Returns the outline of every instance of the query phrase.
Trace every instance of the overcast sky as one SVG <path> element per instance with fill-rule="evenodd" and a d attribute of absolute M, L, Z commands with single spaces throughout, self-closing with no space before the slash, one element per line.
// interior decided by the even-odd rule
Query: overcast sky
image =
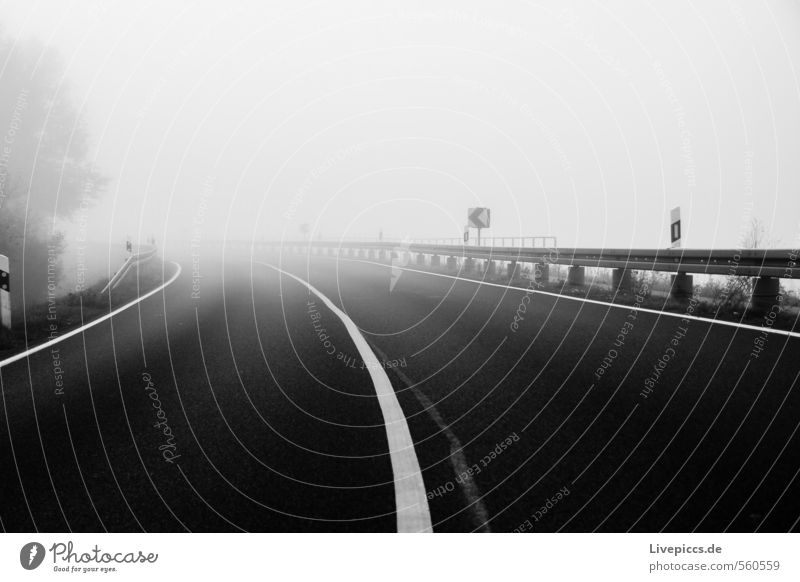
<path fill-rule="evenodd" d="M 561 246 L 668 247 L 668 210 L 681 206 L 687 247 L 736 247 L 752 215 L 762 220 L 778 246 L 797 247 L 800 243 L 800 10 L 798 2 L 540 2 L 399 1 L 287 2 L 145 2 L 0 0 L 0 25 L 10 37 L 35 38 L 58 49 L 63 58 L 64 86 L 89 126 L 96 164 L 111 180 L 105 199 L 92 211 L 93 235 L 102 240 L 133 236 L 188 237 L 193 221 L 203 221 L 203 237 L 299 237 L 303 222 L 321 237 L 356 236 L 460 237 L 469 206 L 490 206 L 494 223 L 484 236 L 556 235 Z"/>

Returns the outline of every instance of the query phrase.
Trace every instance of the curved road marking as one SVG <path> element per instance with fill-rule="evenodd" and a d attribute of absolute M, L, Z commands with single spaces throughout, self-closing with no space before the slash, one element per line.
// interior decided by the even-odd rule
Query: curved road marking
<path fill-rule="evenodd" d="M 175 281 L 181 272 L 181 267 L 177 262 L 169 261 L 178 268 L 176 273 L 166 282 L 157 288 L 136 299 L 135 299 L 103 316 L 96 319 L 76 329 L 66 333 L 54 339 L 34 347 L 1 361 L 0 362 L 0 368 L 25 358 L 32 354 L 59 343 L 109 319 L 132 306 L 137 304 L 162 290 Z"/>
<path fill-rule="evenodd" d="M 402 372 L 398 367 L 392 371 L 404 382 L 448 441 L 450 448 L 450 463 L 455 475 L 465 477 L 459 484 L 470 512 L 475 531 L 486 533 L 491 532 L 489 515 L 483 502 L 483 497 L 477 485 L 472 478 L 461 441 L 444 421 L 433 402 L 417 387 L 415 383 Z M 387 357 L 377 346 L 373 346 L 374 351 L 386 362 Z M 504 339 L 495 351 L 505 342 Z"/>
<path fill-rule="evenodd" d="M 406 420 L 390 381 L 383 367 L 354 322 L 323 294 L 309 283 L 294 275 L 267 263 L 259 263 L 296 280 L 321 299 L 324 304 L 343 322 L 371 376 L 385 424 L 394 479 L 397 517 L 397 531 L 403 533 L 432 532 L 432 525 L 426 492 L 414 446 Z"/>

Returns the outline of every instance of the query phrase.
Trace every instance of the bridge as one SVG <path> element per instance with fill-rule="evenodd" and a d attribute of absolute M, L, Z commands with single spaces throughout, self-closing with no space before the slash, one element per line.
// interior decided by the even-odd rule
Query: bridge
<path fill-rule="evenodd" d="M 547 280 L 550 265 L 563 265 L 569 267 L 567 283 L 577 286 L 585 284 L 585 267 L 612 269 L 612 287 L 625 291 L 632 290 L 631 270 L 672 272 L 671 296 L 679 301 L 693 295 L 693 274 L 754 278 L 750 308 L 759 312 L 769 309 L 780 292 L 780 279 L 800 279 L 800 266 L 797 249 L 657 249 L 565 248 L 546 245 L 555 242 L 555 237 L 507 237 L 490 241 L 519 242 L 521 246 L 509 246 L 456 244 L 455 239 L 436 239 L 410 242 L 354 240 L 310 241 L 232 241 L 227 244 L 235 247 L 257 251 L 302 253 L 361 258 L 387 262 L 403 254 L 406 262 L 414 262 L 420 266 L 443 267 L 448 271 L 467 274 L 477 272 L 492 276 L 504 271 L 510 280 L 518 280 L 525 265 L 536 279 Z"/>

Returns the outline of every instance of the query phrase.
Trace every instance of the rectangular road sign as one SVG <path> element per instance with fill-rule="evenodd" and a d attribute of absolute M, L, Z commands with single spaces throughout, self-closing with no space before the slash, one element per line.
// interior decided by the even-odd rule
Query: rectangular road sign
<path fill-rule="evenodd" d="M 681 246 L 681 230 L 680 207 L 676 207 L 671 210 L 670 217 L 670 221 L 671 225 L 670 228 L 671 248 L 677 248 Z"/>
<path fill-rule="evenodd" d="M 481 229 L 490 227 L 490 209 L 484 207 L 468 208 L 468 226 L 472 228 L 477 228 Z"/>
<path fill-rule="evenodd" d="M 0 255 L 0 324 L 7 329 L 11 329 L 11 316 L 10 293 L 10 278 L 9 259 L 4 255 Z"/>

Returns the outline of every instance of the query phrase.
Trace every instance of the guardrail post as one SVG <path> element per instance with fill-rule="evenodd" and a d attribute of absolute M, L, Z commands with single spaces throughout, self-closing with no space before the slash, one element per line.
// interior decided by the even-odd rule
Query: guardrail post
<path fill-rule="evenodd" d="M 475 264 L 475 260 L 472 258 L 467 258 L 464 260 L 463 271 L 465 273 L 471 273 L 474 269 Z"/>
<path fill-rule="evenodd" d="M 11 330 L 11 310 L 10 287 L 10 270 L 8 257 L 4 255 L 0 255 L 0 319 L 3 328 Z"/>
<path fill-rule="evenodd" d="M 617 268 L 612 271 L 612 285 L 613 289 L 623 291 L 628 291 L 632 290 L 633 286 L 631 272 L 630 270 L 622 268 Z"/>
<path fill-rule="evenodd" d="M 519 279 L 521 272 L 520 265 L 515 261 L 510 261 L 507 266 L 507 274 L 510 282 Z"/>
<path fill-rule="evenodd" d="M 545 263 L 536 263 L 532 265 L 534 280 L 537 283 L 543 285 L 549 283 L 549 265 Z"/>
<path fill-rule="evenodd" d="M 778 304 L 779 300 L 778 297 L 780 293 L 780 279 L 774 277 L 763 276 L 754 278 L 753 289 L 749 307 L 753 311 L 759 313 L 766 313 L 773 309 L 774 305 Z"/>
<path fill-rule="evenodd" d="M 584 267 L 580 266 L 570 266 L 568 272 L 567 279 L 567 284 L 572 285 L 580 286 L 585 284 L 585 271 Z"/>
<path fill-rule="evenodd" d="M 112 291 L 128 273 L 133 266 L 137 269 L 137 278 L 140 263 L 148 260 L 154 256 L 156 252 L 155 247 L 143 253 L 130 254 L 125 261 L 122 266 L 110 279 L 101 292 L 101 294 Z"/>
<path fill-rule="evenodd" d="M 422 252 L 417 254 L 416 262 L 418 266 L 424 266 L 425 264 L 425 256 Z"/>
<path fill-rule="evenodd" d="M 494 277 L 496 274 L 496 262 L 493 260 L 487 260 L 485 270 L 486 276 L 490 277 Z"/>
<path fill-rule="evenodd" d="M 672 284 L 670 294 L 673 299 L 681 300 L 692 296 L 693 292 L 693 276 L 683 272 L 679 272 L 671 276 Z"/>

